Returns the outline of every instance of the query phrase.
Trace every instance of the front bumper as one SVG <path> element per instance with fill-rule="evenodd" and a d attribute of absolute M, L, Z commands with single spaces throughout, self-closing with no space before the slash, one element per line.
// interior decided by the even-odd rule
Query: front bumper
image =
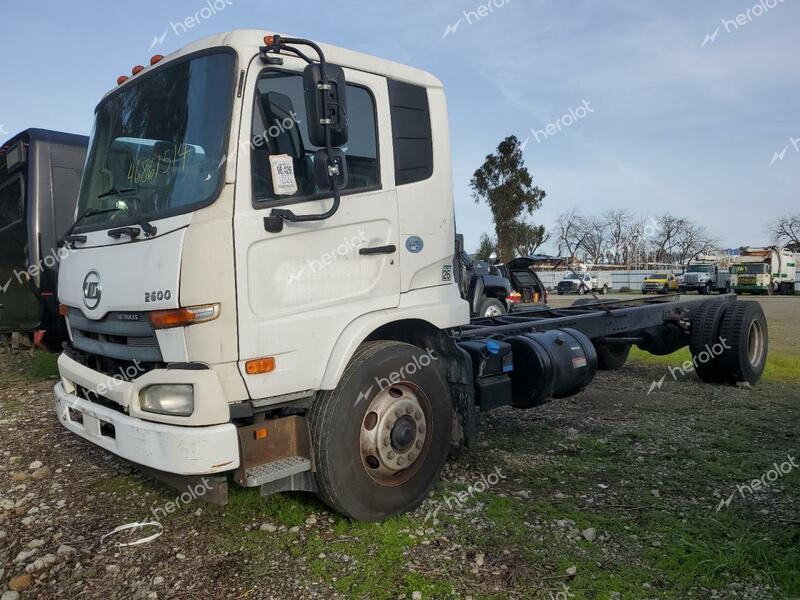
<path fill-rule="evenodd" d="M 240 460 L 236 427 L 230 423 L 205 427 L 190 427 L 170 425 L 145 421 L 85 400 L 67 392 L 60 381 L 54 388 L 56 409 L 59 420 L 64 427 L 85 439 L 129 461 L 166 472 L 181 475 L 200 475 L 218 473 L 238 468 Z"/>

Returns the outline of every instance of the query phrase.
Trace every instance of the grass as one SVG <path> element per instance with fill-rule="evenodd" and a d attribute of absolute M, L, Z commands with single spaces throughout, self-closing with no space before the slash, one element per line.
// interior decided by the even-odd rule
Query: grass
<path fill-rule="evenodd" d="M 11 359 L 7 356 L 3 358 L 2 370 L 0 370 L 0 384 L 5 385 L 17 381 L 21 379 L 27 382 L 35 382 L 57 377 L 58 373 L 57 363 L 58 355 L 45 352 L 39 350 L 35 350 L 32 356 L 21 358 L 15 357 Z M 22 368 L 14 368 L 18 366 Z"/>
<path fill-rule="evenodd" d="M 800 383 L 800 355 L 770 351 L 763 376 L 764 380 L 782 383 Z M 680 367 L 686 362 L 692 362 L 692 357 L 688 348 L 684 348 L 672 354 L 664 356 L 655 356 L 635 347 L 631 349 L 630 360 L 636 362 L 647 364 Z"/>

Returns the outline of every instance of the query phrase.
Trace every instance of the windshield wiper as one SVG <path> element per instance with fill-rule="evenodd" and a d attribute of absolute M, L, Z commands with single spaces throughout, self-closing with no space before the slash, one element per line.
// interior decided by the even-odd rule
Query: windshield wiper
<path fill-rule="evenodd" d="M 74 231 L 81 221 L 89 217 L 101 214 L 118 211 L 118 208 L 106 209 L 102 209 L 88 208 L 80 214 L 58 242 L 59 247 L 63 246 L 66 243 L 84 243 L 87 241 L 87 237 L 82 235 L 73 235 Z"/>
<path fill-rule="evenodd" d="M 97 199 L 101 199 L 115 195 L 119 195 L 121 196 L 129 193 L 138 192 L 138 188 L 129 188 L 117 189 L 112 187 L 112 188 L 105 192 L 97 196 Z"/>
<path fill-rule="evenodd" d="M 158 229 L 154 226 L 140 213 L 126 204 L 124 207 L 117 207 L 108 210 L 113 211 L 122 211 L 136 220 L 141 227 L 146 237 L 151 237 L 155 236 Z M 138 187 L 134 188 L 128 188 L 118 189 L 113 187 L 96 198 L 100 199 L 112 196 L 117 196 L 124 197 L 129 194 L 138 192 Z"/>

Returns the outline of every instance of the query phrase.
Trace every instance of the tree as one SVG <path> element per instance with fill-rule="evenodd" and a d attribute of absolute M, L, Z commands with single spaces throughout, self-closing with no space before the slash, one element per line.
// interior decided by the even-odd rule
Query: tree
<path fill-rule="evenodd" d="M 617 265 L 622 264 L 626 259 L 626 249 L 631 225 L 633 221 L 633 216 L 627 209 L 611 209 L 603 212 L 603 220 L 608 233 L 610 247 L 608 257 L 611 263 Z"/>
<path fill-rule="evenodd" d="M 769 230 L 775 243 L 786 246 L 790 250 L 796 252 L 800 252 L 800 213 L 793 215 L 786 215 L 779 217 Z"/>
<path fill-rule="evenodd" d="M 483 233 L 481 236 L 479 245 L 478 249 L 476 253 L 476 258 L 481 260 L 488 261 L 490 258 L 492 253 L 495 252 L 495 245 L 493 241 L 487 233 Z"/>
<path fill-rule="evenodd" d="M 525 166 L 519 141 L 515 136 L 510 136 L 499 144 L 496 153 L 487 156 L 483 165 L 475 172 L 471 181 L 471 186 L 475 202 L 485 201 L 492 212 L 497 238 L 498 255 L 502 262 L 507 262 L 514 257 L 513 232 L 527 212 L 529 216 L 540 206 L 547 193 L 533 184 L 533 178 Z"/>
<path fill-rule="evenodd" d="M 586 261 L 594 265 L 601 263 L 609 246 L 608 229 L 606 224 L 602 219 L 595 217 L 591 217 L 586 219 L 583 225 L 583 238 L 581 246 L 585 252 Z"/>
<path fill-rule="evenodd" d="M 574 209 L 570 211 L 559 215 L 556 220 L 556 229 L 558 253 L 563 256 L 572 257 L 577 257 L 578 252 L 582 245 L 584 240 L 586 228 L 586 219 L 582 216 Z"/>
<path fill-rule="evenodd" d="M 525 222 L 516 221 L 512 226 L 509 233 L 512 246 L 519 256 L 529 256 L 535 254 L 540 247 L 549 241 L 550 235 L 545 229 L 543 225 L 538 226 Z"/>

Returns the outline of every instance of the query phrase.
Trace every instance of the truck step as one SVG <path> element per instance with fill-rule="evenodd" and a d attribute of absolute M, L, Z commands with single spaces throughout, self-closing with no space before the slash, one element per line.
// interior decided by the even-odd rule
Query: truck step
<path fill-rule="evenodd" d="M 290 477 L 299 473 L 311 470 L 311 462 L 309 459 L 297 456 L 293 456 L 249 468 L 245 472 L 245 487 L 256 487 Z"/>

